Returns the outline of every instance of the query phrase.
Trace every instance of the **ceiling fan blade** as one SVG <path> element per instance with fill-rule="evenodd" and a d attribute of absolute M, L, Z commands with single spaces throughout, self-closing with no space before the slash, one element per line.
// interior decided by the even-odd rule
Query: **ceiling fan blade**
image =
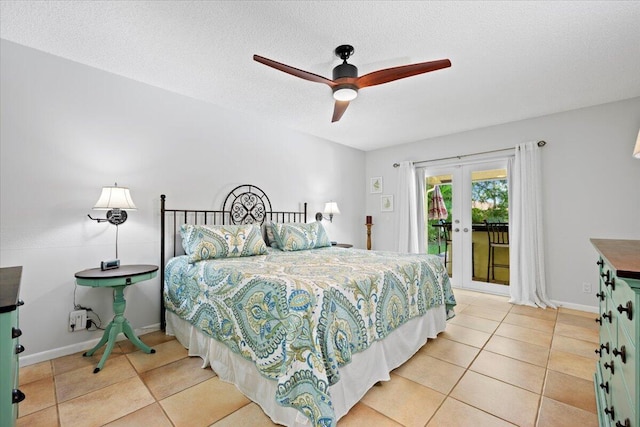
<path fill-rule="evenodd" d="M 335 86 L 335 83 L 331 80 L 319 75 L 308 72 L 273 60 L 254 54 L 253 59 L 258 62 L 284 72 L 292 75 L 309 81 L 327 84 L 331 87 Z"/>
<path fill-rule="evenodd" d="M 358 77 L 356 85 L 360 88 L 373 86 L 425 73 L 445 68 L 450 67 L 452 62 L 448 59 L 419 63 L 389 68 L 380 70 Z"/>
<path fill-rule="evenodd" d="M 335 103 L 333 116 L 332 118 L 332 122 L 334 122 L 339 121 L 349 105 L 349 101 L 336 101 Z"/>

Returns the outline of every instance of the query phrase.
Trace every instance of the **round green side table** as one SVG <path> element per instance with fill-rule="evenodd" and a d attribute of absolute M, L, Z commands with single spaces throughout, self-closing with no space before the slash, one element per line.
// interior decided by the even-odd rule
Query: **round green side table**
<path fill-rule="evenodd" d="M 106 348 L 102 357 L 93 372 L 97 373 L 102 369 L 116 342 L 116 338 L 121 332 L 137 347 L 148 354 L 156 351 L 143 343 L 136 335 L 128 321 L 124 316 L 126 305 L 124 294 L 125 287 L 156 277 L 158 266 L 152 265 L 123 265 L 118 268 L 104 271 L 99 268 L 87 269 L 74 274 L 78 285 L 94 287 L 113 287 L 113 302 L 114 318 L 107 326 L 101 339 L 95 347 L 83 354 L 83 356 L 91 356 L 106 343 Z"/>

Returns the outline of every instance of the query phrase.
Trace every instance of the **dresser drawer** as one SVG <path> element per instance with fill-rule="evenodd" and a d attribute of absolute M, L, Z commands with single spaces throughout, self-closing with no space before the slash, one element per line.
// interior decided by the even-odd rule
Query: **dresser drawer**
<path fill-rule="evenodd" d="M 14 331 L 19 331 L 18 317 L 18 309 L 14 310 L 16 311 L 11 312 L 11 325 L 12 323 L 11 331 L 9 331 L 9 335 L 11 335 L 12 340 L 11 349 L 13 349 L 12 356 L 11 373 L 13 380 L 13 387 L 16 388 L 18 387 L 18 374 L 19 358 L 18 353 L 16 350 L 19 346 L 19 337 L 12 337 L 15 335 Z"/>
<path fill-rule="evenodd" d="M 612 356 L 615 363 L 615 368 L 621 368 L 619 370 L 631 402 L 636 402 L 639 397 L 637 394 L 637 381 L 638 381 L 636 369 L 638 362 L 637 348 L 625 331 L 619 329 L 617 345 L 612 351 Z"/>
<path fill-rule="evenodd" d="M 599 339 L 600 343 L 598 348 L 596 352 L 600 355 L 600 359 L 602 359 L 610 357 L 611 351 L 615 345 L 616 341 L 616 336 L 612 334 L 612 329 L 606 326 L 599 327 Z"/>
<path fill-rule="evenodd" d="M 609 407 L 611 403 L 609 382 L 603 378 L 603 374 L 600 363 L 596 363 L 596 372 L 594 375 L 594 386 L 599 424 L 600 427 L 608 427 L 611 425 L 609 416 L 605 414 L 604 409 Z"/>
<path fill-rule="evenodd" d="M 610 296 L 615 286 L 614 272 L 611 268 L 609 264 L 603 261 L 603 265 L 600 269 L 599 275 L 600 279 L 601 286 L 608 294 Z"/>
<path fill-rule="evenodd" d="M 607 342 L 611 343 L 615 343 L 617 338 L 617 321 L 618 323 L 617 314 L 613 306 L 613 301 L 611 297 L 606 297 L 602 304 L 601 303 L 602 308 L 599 316 L 601 325 L 600 330 L 606 331 L 606 336 L 608 336 Z"/>
<path fill-rule="evenodd" d="M 620 326 L 625 329 L 630 337 L 636 337 L 638 333 L 637 329 L 637 323 L 636 318 L 639 314 L 636 302 L 636 294 L 623 279 L 616 278 L 615 283 L 615 288 L 612 292 L 611 310 L 618 314 Z"/>
<path fill-rule="evenodd" d="M 17 310 L 10 312 L 0 313 L 0 426 L 10 426 L 14 425 L 14 421 L 17 417 L 18 405 L 13 404 L 13 390 L 17 388 L 18 376 L 18 357 L 15 350 L 18 343 L 18 338 L 13 336 L 12 331 L 16 328 L 17 314 Z"/>
<path fill-rule="evenodd" d="M 615 359 L 611 361 L 614 363 L 614 370 L 609 379 L 610 392 L 607 412 L 612 425 L 615 425 L 617 420 L 623 420 L 626 418 L 633 419 L 633 412 L 631 409 L 628 395 L 621 368 L 621 362 Z"/>

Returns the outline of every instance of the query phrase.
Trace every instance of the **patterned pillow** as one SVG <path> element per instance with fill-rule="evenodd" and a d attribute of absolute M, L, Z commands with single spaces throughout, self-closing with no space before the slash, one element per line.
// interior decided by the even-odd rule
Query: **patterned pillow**
<path fill-rule="evenodd" d="M 293 223 L 272 223 L 272 227 L 275 241 L 279 249 L 286 251 L 293 251 L 317 248 L 331 246 L 329 238 L 320 222 L 307 223 L 309 224 Z"/>
<path fill-rule="evenodd" d="M 274 223 L 268 220 L 264 222 L 262 226 L 264 229 L 263 237 L 266 237 L 265 242 L 268 246 L 275 248 L 278 248 L 277 243 L 275 239 L 272 225 L 274 224 Z"/>
<path fill-rule="evenodd" d="M 181 226 L 181 234 L 183 247 L 189 258 L 190 263 L 208 259 L 252 256 L 266 254 L 266 246 L 261 234 L 259 226 L 252 224 L 242 225 L 208 226 L 185 224 Z"/>

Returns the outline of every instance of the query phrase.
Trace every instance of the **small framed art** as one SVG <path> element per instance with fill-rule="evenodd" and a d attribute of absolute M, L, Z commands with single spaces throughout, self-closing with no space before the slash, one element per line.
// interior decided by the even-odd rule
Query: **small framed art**
<path fill-rule="evenodd" d="M 370 193 L 382 193 L 383 189 L 383 184 L 382 177 L 372 177 L 370 180 Z"/>
<path fill-rule="evenodd" d="M 381 212 L 391 212 L 394 210 L 393 201 L 393 195 L 382 195 L 381 198 Z"/>

